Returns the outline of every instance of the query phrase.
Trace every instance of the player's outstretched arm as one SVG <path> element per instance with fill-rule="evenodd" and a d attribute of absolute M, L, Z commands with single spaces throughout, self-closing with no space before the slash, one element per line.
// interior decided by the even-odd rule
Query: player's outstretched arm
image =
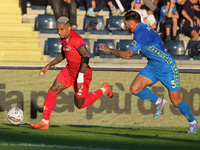
<path fill-rule="evenodd" d="M 84 81 L 84 77 L 83 77 L 86 70 L 88 66 L 90 55 L 90 54 L 87 49 L 86 46 L 81 46 L 78 50 L 79 54 L 83 57 L 82 58 L 80 69 L 78 75 L 77 81 L 77 85 L 78 89 L 82 88 L 83 86 Z"/>
<path fill-rule="evenodd" d="M 129 49 L 126 51 L 121 51 L 109 48 L 106 44 L 101 43 L 97 46 L 99 46 L 99 50 L 106 52 L 118 57 L 125 59 L 131 59 L 131 57 L 136 53 L 134 52 Z"/>
<path fill-rule="evenodd" d="M 40 70 L 39 76 L 44 76 L 51 66 L 53 66 L 59 63 L 64 60 L 65 56 L 64 58 L 64 55 L 62 51 L 58 56 L 43 68 Z"/>

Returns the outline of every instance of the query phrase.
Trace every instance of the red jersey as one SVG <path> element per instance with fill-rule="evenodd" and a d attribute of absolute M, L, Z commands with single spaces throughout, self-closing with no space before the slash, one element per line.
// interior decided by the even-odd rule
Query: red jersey
<path fill-rule="evenodd" d="M 71 30 L 71 31 L 67 38 L 63 39 L 61 39 L 61 42 L 62 46 L 61 50 L 64 51 L 65 57 L 67 61 L 68 65 L 67 63 L 66 67 L 69 71 L 69 73 L 72 77 L 76 77 L 78 72 L 80 68 L 82 56 L 79 54 L 78 49 L 79 48 L 86 45 L 83 39 L 78 33 L 73 30 Z"/>

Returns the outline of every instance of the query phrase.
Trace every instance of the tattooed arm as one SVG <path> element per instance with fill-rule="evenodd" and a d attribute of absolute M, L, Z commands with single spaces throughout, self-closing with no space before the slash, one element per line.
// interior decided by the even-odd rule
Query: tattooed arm
<path fill-rule="evenodd" d="M 58 55 L 58 56 L 43 68 L 40 70 L 39 76 L 44 76 L 45 74 L 51 66 L 53 66 L 59 63 L 65 59 L 65 57 L 63 51 Z"/>
<path fill-rule="evenodd" d="M 82 57 L 81 65 L 79 71 L 77 81 L 77 85 L 78 89 L 81 89 L 83 86 L 84 78 L 84 74 L 88 66 L 90 55 L 90 54 L 87 50 L 86 46 L 81 46 L 78 50 L 78 51 Z"/>
<path fill-rule="evenodd" d="M 99 46 L 99 50 L 101 50 L 105 52 L 107 52 L 113 55 L 124 59 L 129 59 L 127 60 L 131 59 L 131 57 L 136 53 L 134 52 L 129 49 L 126 51 L 120 51 L 113 49 L 109 48 L 106 44 L 102 44 L 102 43 L 97 46 Z"/>
<path fill-rule="evenodd" d="M 79 72 L 84 73 L 85 73 L 86 68 L 87 69 L 89 61 L 90 55 L 90 54 L 87 50 L 86 46 L 81 46 L 78 50 L 78 51 L 82 57 L 81 66 Z"/>

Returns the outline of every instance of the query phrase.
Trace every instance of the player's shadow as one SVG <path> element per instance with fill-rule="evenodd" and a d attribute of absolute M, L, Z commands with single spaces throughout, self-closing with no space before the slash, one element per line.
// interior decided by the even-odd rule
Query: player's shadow
<path fill-rule="evenodd" d="M 134 131 L 138 131 L 143 130 L 143 131 L 145 130 L 149 132 L 166 132 L 171 133 L 169 132 L 174 133 L 186 133 L 188 132 L 181 129 L 178 129 L 178 127 L 176 131 L 168 129 L 164 128 L 166 129 L 159 128 L 155 129 L 138 127 L 122 127 L 106 126 L 90 125 L 75 125 L 71 124 L 69 125 L 51 125 L 48 127 L 52 128 L 67 127 L 85 128 L 102 128 L 106 129 L 121 130 L 119 129 Z M 31 125 L 26 123 L 17 125 L 9 124 L 5 124 L 4 122 L 4 125 L 9 126 L 20 127 L 22 127 L 33 128 L 30 126 Z M 0 129 L 2 129 L 1 127 Z"/>
<path fill-rule="evenodd" d="M 144 140 L 145 139 L 151 139 L 160 140 L 172 142 L 178 141 L 176 142 L 182 142 L 195 144 L 199 144 L 199 141 L 197 140 L 182 139 L 176 138 L 171 137 L 161 136 L 158 134 L 153 135 L 155 136 L 142 135 L 138 135 L 138 131 L 137 134 L 132 133 L 128 134 L 116 133 L 110 133 L 94 131 L 93 132 L 85 131 L 79 131 L 77 132 L 87 133 L 103 135 L 112 136 L 116 136 L 130 138 L 139 140 L 138 139 Z M 167 132 L 166 129 L 165 131 Z"/>
<path fill-rule="evenodd" d="M 122 129 L 126 129 L 124 130 L 128 129 L 134 131 L 138 131 L 142 128 L 138 127 L 133 128 L 131 127 L 117 127 L 105 126 L 91 125 L 74 125 L 70 124 L 72 125 L 51 125 L 48 127 L 69 127 L 84 128 L 97 128 L 112 129 L 117 129 L 115 130 Z"/>
<path fill-rule="evenodd" d="M 122 129 L 129 130 L 133 131 L 146 130 L 154 132 L 156 131 L 157 132 L 166 132 L 170 133 L 168 132 L 177 133 L 186 133 L 188 132 L 179 129 L 179 131 L 177 128 L 177 131 L 172 130 L 168 129 L 163 129 L 159 128 L 155 129 L 156 128 L 152 129 L 150 128 L 134 127 L 122 127 L 106 126 L 90 125 L 64 125 L 67 126 L 71 127 L 84 128 L 98 128 L 113 129 L 117 129 L 115 130 Z M 58 127 L 60 126 L 52 125 L 52 127 Z"/>

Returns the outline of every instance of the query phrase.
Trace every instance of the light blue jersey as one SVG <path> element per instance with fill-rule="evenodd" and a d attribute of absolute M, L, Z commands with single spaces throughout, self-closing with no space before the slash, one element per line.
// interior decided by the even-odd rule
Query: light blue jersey
<path fill-rule="evenodd" d="M 174 58 L 168 53 L 165 50 L 165 48 L 161 39 L 157 32 L 156 32 L 149 26 L 145 24 L 141 23 L 140 23 L 136 29 L 134 33 L 133 41 L 132 42 L 129 47 L 129 49 L 135 52 L 139 51 L 146 57 L 148 61 L 147 66 L 139 73 L 146 77 L 152 80 L 153 83 L 157 83 L 155 82 L 160 81 L 171 91 L 175 91 L 180 89 L 180 87 L 179 82 L 180 84 L 179 74 Z"/>
<path fill-rule="evenodd" d="M 166 16 L 165 16 L 168 12 L 166 8 L 166 5 L 165 5 L 161 7 L 160 14 L 160 18 L 158 22 L 159 25 L 162 21 L 163 21 Z M 172 7 L 172 13 L 170 14 L 175 14 L 177 11 L 176 7 Z"/>

